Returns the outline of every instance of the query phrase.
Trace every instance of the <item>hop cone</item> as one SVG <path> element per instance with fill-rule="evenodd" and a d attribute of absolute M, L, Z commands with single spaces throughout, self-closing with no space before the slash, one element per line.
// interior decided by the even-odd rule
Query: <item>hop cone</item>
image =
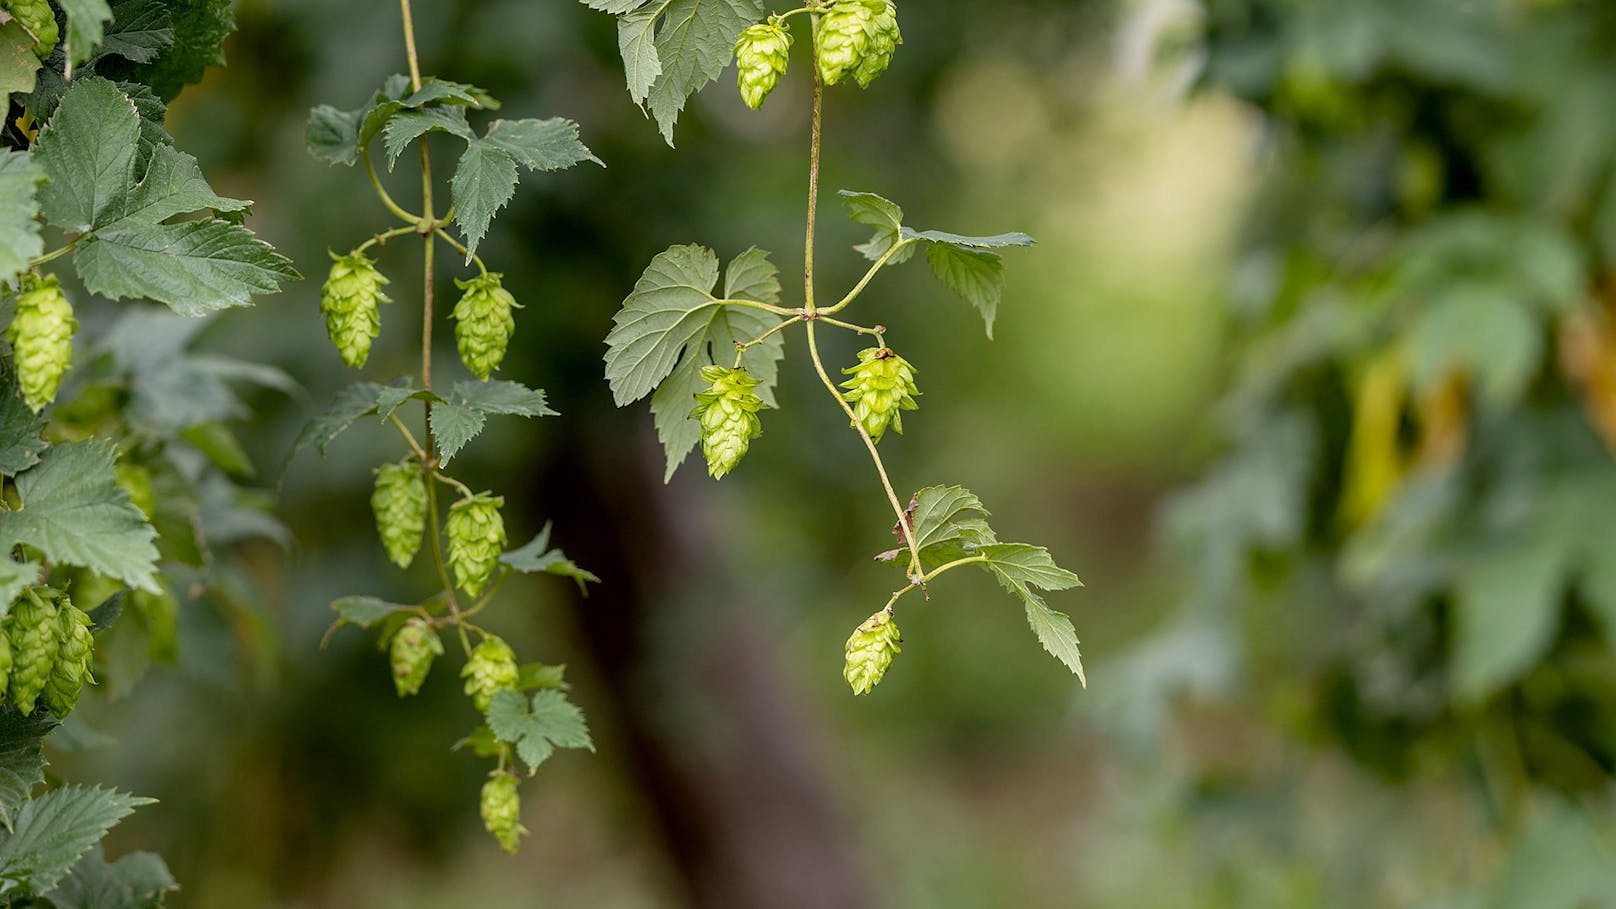
<path fill-rule="evenodd" d="M 759 109 L 787 70 L 788 52 L 793 42 L 790 32 L 771 22 L 752 25 L 742 32 L 734 49 L 739 73 L 738 80 L 740 92 L 745 103 L 754 110 Z"/>
<path fill-rule="evenodd" d="M 58 649 L 43 691 L 44 701 L 58 718 L 67 716 L 75 706 L 85 681 L 90 677 L 89 666 L 94 650 L 94 642 L 90 629 L 91 621 L 88 615 L 74 606 L 69 599 L 64 598 L 59 605 L 56 617 L 58 638 Z"/>
<path fill-rule="evenodd" d="M 448 540 L 448 558 L 459 586 L 472 596 L 478 595 L 492 576 L 507 540 L 504 524 L 499 509 L 504 499 L 479 494 L 459 501 L 451 508 L 446 521 L 446 533 Z"/>
<path fill-rule="evenodd" d="M 491 636 L 484 639 L 474 650 L 461 672 L 461 676 L 466 679 L 464 690 L 479 711 L 485 711 L 496 692 L 518 688 L 519 680 L 519 671 L 514 654 L 506 643 L 498 637 Z"/>
<path fill-rule="evenodd" d="M 114 468 L 115 483 L 129 494 L 131 503 L 145 515 L 149 521 L 156 511 L 156 499 L 150 472 L 144 467 L 124 461 L 119 461 Z"/>
<path fill-rule="evenodd" d="M 868 693 L 882 680 L 896 653 L 901 651 L 899 629 L 891 612 L 883 610 L 873 615 L 857 628 L 847 641 L 845 647 L 844 677 L 858 696 Z"/>
<path fill-rule="evenodd" d="M 844 398 L 853 408 L 856 419 L 875 442 L 879 442 L 889 426 L 899 433 L 903 432 L 901 414 L 903 410 L 915 410 L 918 406 L 914 399 L 919 393 L 915 380 L 916 369 L 890 348 L 867 348 L 859 353 L 860 364 L 842 371 L 853 377 L 840 385 L 846 390 Z"/>
<path fill-rule="evenodd" d="M 13 658 L 8 690 L 12 702 L 19 712 L 27 714 L 33 711 L 39 695 L 46 687 L 58 650 L 57 607 L 30 589 L 15 604 L 0 626 L 8 640 Z"/>
<path fill-rule="evenodd" d="M 47 58 L 59 41 L 59 27 L 47 0 L 3 0 L 0 5 L 34 36 L 36 43 L 34 50 L 37 56 L 42 59 Z"/>
<path fill-rule="evenodd" d="M 889 65 L 897 46 L 903 42 L 898 22 L 895 4 L 887 0 L 879 0 L 873 4 L 875 11 L 870 23 L 869 43 L 854 72 L 854 76 L 861 88 L 867 88 Z"/>
<path fill-rule="evenodd" d="M 376 268 L 374 262 L 362 252 L 356 251 L 340 257 L 332 253 L 333 264 L 328 279 L 322 287 L 321 308 L 325 315 L 328 335 L 345 363 L 356 368 L 362 367 L 368 358 L 373 341 L 380 333 L 380 304 L 390 301 L 381 287 L 389 282 Z"/>
<path fill-rule="evenodd" d="M 390 661 L 396 687 L 400 697 L 411 696 L 417 693 L 427 677 L 435 658 L 445 653 L 443 644 L 433 629 L 420 619 L 410 619 L 393 637 L 390 647 Z"/>
<path fill-rule="evenodd" d="M 69 366 L 72 350 L 71 339 L 78 325 L 71 306 L 60 289 L 58 280 L 53 276 L 42 278 L 24 274 L 16 301 L 15 314 L 7 332 L 7 339 L 12 346 L 16 372 L 26 403 L 37 413 L 56 397 L 61 378 Z"/>
<path fill-rule="evenodd" d="M 501 284 L 502 274 L 487 273 L 466 281 L 456 280 L 456 285 L 465 291 L 451 314 L 456 321 L 457 346 L 463 363 L 480 380 L 487 381 L 503 360 L 515 328 L 512 310 L 521 307 Z"/>
<path fill-rule="evenodd" d="M 0 634 L 0 693 L 3 693 L 8 685 L 14 661 L 9 638 L 4 634 Z"/>
<path fill-rule="evenodd" d="M 379 469 L 371 501 L 379 536 L 391 560 L 401 568 L 407 568 L 414 558 L 422 542 L 428 510 L 428 494 L 424 472 L 417 463 L 406 461 L 382 465 Z"/>
<path fill-rule="evenodd" d="M 871 44 L 880 26 L 880 21 L 888 0 L 839 0 L 821 20 L 817 34 L 817 58 L 822 81 L 827 85 L 837 85 L 849 72 L 855 72 L 864 62 L 871 49 Z M 892 13 L 892 29 L 896 28 L 895 13 Z"/>
<path fill-rule="evenodd" d="M 696 394 L 697 404 L 689 416 L 701 422 L 703 450 L 711 476 L 720 479 L 736 468 L 749 449 L 750 441 L 762 434 L 762 425 L 758 413 L 765 404 L 753 391 L 758 384 L 745 370 L 706 365 L 701 371 L 701 377 L 710 384 L 709 390 Z"/>
<path fill-rule="evenodd" d="M 487 830 L 496 837 L 504 851 L 514 854 L 518 848 L 520 837 L 528 832 L 520 823 L 520 803 L 517 777 L 501 772 L 489 778 L 481 792 L 480 807 L 481 815 Z"/>

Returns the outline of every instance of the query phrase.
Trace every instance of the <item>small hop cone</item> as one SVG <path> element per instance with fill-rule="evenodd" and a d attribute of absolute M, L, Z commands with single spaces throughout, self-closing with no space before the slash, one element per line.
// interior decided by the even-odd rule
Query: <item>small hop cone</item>
<path fill-rule="evenodd" d="M 91 619 L 64 597 L 58 608 L 57 615 L 58 651 L 43 691 L 44 699 L 51 712 L 59 718 L 65 717 L 74 709 L 85 681 L 90 679 L 89 667 L 94 651 L 94 641 L 90 629 Z"/>
<path fill-rule="evenodd" d="M 901 411 L 918 409 L 915 398 L 919 393 L 915 380 L 916 370 L 890 348 L 867 348 L 859 353 L 860 364 L 842 371 L 853 377 L 840 385 L 846 390 L 844 398 L 853 408 L 857 424 L 862 426 L 874 442 L 879 442 L 889 426 L 902 434 Z"/>
<path fill-rule="evenodd" d="M 735 469 L 749 450 L 750 441 L 762 434 L 762 424 L 758 414 L 765 404 L 754 391 L 759 382 L 742 369 L 730 369 L 719 366 L 706 366 L 701 371 L 701 377 L 710 384 L 709 390 L 696 394 L 697 404 L 689 416 L 701 422 L 703 452 L 712 478 L 719 479 Z"/>
<path fill-rule="evenodd" d="M 520 673 L 513 652 L 501 638 L 490 636 L 482 641 L 474 650 L 460 673 L 465 680 L 464 690 L 479 711 L 486 711 L 493 696 L 499 691 L 516 689 L 519 685 Z"/>
<path fill-rule="evenodd" d="M 487 273 L 466 281 L 455 280 L 464 293 L 451 314 L 456 321 L 456 337 L 459 354 L 466 367 L 480 380 L 487 381 L 503 360 L 515 328 L 513 309 L 521 308 L 502 286 L 502 274 Z"/>
<path fill-rule="evenodd" d="M 33 411 L 39 412 L 56 398 L 61 379 L 71 361 L 73 336 L 78 326 L 71 305 L 62 292 L 55 276 L 41 278 L 24 274 L 16 301 L 15 314 L 7 332 L 7 339 L 12 346 L 16 373 L 25 401 Z"/>
<path fill-rule="evenodd" d="M 114 468 L 114 476 L 116 484 L 127 492 L 131 502 L 149 521 L 156 511 L 156 497 L 150 472 L 144 467 L 121 460 Z"/>
<path fill-rule="evenodd" d="M 880 0 L 874 4 L 875 11 L 870 23 L 870 33 L 868 45 L 854 72 L 854 76 L 861 88 L 868 88 L 875 78 L 887 69 L 898 45 L 902 43 L 902 37 L 897 18 L 896 5 L 888 0 Z"/>
<path fill-rule="evenodd" d="M 459 501 L 452 507 L 447 518 L 448 557 L 458 585 L 472 597 L 480 594 L 493 574 L 507 542 L 505 526 L 499 510 L 504 499 L 481 494 Z"/>
<path fill-rule="evenodd" d="M 0 7 L 10 13 L 33 37 L 36 43 L 34 49 L 37 56 L 41 59 L 47 58 L 59 42 L 59 27 L 47 0 L 2 0 Z"/>
<path fill-rule="evenodd" d="M 891 611 L 883 610 L 873 615 L 857 628 L 847 641 L 845 647 L 844 677 L 857 696 L 868 693 L 881 681 L 892 662 L 894 655 L 901 651 L 901 639 L 899 630 Z"/>
<path fill-rule="evenodd" d="M 790 32 L 773 22 L 753 24 L 742 32 L 735 47 L 735 55 L 739 72 L 738 79 L 739 90 L 745 103 L 754 110 L 759 109 L 787 71 L 788 53 L 793 41 Z"/>
<path fill-rule="evenodd" d="M 371 502 L 379 536 L 391 561 L 401 568 L 408 568 L 422 544 L 428 511 L 428 493 L 424 471 L 419 465 L 411 461 L 383 465 L 378 470 Z"/>
<path fill-rule="evenodd" d="M 481 815 L 486 829 L 495 836 L 504 852 L 513 854 L 517 852 L 520 838 L 529 832 L 520 823 L 519 779 L 508 773 L 500 772 L 490 777 L 482 789 L 480 801 Z"/>
<path fill-rule="evenodd" d="M 16 602 L 0 626 L 8 640 L 13 657 L 8 689 L 10 699 L 19 712 L 26 714 L 32 713 L 40 693 L 46 688 L 59 648 L 57 610 L 52 603 L 30 590 Z"/>
<path fill-rule="evenodd" d="M 435 659 L 444 653 L 444 647 L 440 639 L 433 629 L 420 619 L 412 617 L 393 637 L 390 647 L 390 663 L 398 695 L 404 697 L 416 694 L 426 679 Z"/>
<path fill-rule="evenodd" d="M 389 280 L 377 270 L 373 260 L 359 250 L 342 257 L 332 253 L 333 265 L 321 293 L 321 308 L 325 316 L 328 335 L 345 363 L 354 368 L 361 368 L 369 358 L 373 340 L 380 334 L 380 304 L 390 302 L 382 288 Z"/>

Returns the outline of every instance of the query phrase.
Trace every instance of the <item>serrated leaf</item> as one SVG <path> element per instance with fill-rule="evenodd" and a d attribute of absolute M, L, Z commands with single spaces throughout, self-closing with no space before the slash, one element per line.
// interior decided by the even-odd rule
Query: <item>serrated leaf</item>
<path fill-rule="evenodd" d="M 532 695 L 531 701 L 520 692 L 507 690 L 496 693 L 490 702 L 486 715 L 488 725 L 498 739 L 515 745 L 519 757 L 532 769 L 536 769 L 558 748 L 585 748 L 594 750 L 585 719 L 577 707 L 560 690 L 542 690 Z"/>
<path fill-rule="evenodd" d="M 614 319 L 614 327 L 607 337 L 606 374 L 617 405 L 622 407 L 649 394 L 673 370 L 686 346 L 698 339 L 719 303 L 710 295 L 718 280 L 718 259 L 712 251 L 696 245 L 675 246 L 655 257 Z"/>
<path fill-rule="evenodd" d="M 306 141 L 309 152 L 315 157 L 328 162 L 352 166 L 357 161 L 359 149 L 358 142 L 360 124 L 366 113 L 363 109 L 343 111 L 330 105 L 321 105 L 311 110 L 307 126 Z"/>
<path fill-rule="evenodd" d="M 843 190 L 839 193 L 852 221 L 874 228 L 875 232 L 870 241 L 855 248 L 871 261 L 878 260 L 902 239 L 904 211 L 897 204 L 876 194 Z M 902 250 L 890 260 L 893 264 L 900 264 L 913 254 L 911 250 Z"/>
<path fill-rule="evenodd" d="M 66 231 L 83 233 L 104 220 L 104 212 L 122 202 L 133 180 L 136 149 L 140 134 L 140 118 L 132 101 L 111 82 L 97 77 L 72 80 L 53 115 L 40 133 L 32 153 L 50 181 L 39 189 L 39 204 L 47 222 Z"/>
<path fill-rule="evenodd" d="M 161 0 L 169 13 L 174 36 L 174 42 L 163 48 L 149 62 L 110 67 L 104 62 L 97 64 L 97 71 L 120 79 L 148 84 L 162 101 L 172 100 L 185 86 L 198 82 L 207 67 L 224 65 L 223 42 L 235 28 L 231 0 Z"/>
<path fill-rule="evenodd" d="M 59 723 L 47 713 L 25 715 L 8 706 L 0 709 L 0 825 L 9 831 L 14 830 L 17 813 L 27 801 L 31 792 L 43 781 L 46 762 L 43 752 L 43 740 Z"/>
<path fill-rule="evenodd" d="M 39 564 L 29 561 L 15 561 L 9 557 L 0 558 L 0 618 L 7 614 L 12 603 L 23 590 L 39 581 L 42 568 Z"/>
<path fill-rule="evenodd" d="M 55 445 L 45 452 L 39 465 L 16 477 L 16 489 L 23 503 L 20 510 L 0 513 L 0 542 L 6 549 L 17 543 L 33 546 L 52 562 L 83 567 L 141 589 L 157 592 L 155 531 L 114 480 L 113 466 L 117 456 L 117 446 L 105 441 L 83 441 Z"/>
<path fill-rule="evenodd" d="M 19 272 L 26 268 L 30 260 L 44 252 L 38 220 L 37 186 L 47 178 L 44 170 L 25 152 L 0 150 L 0 285 L 5 285 Z"/>
<path fill-rule="evenodd" d="M 413 110 L 404 110 L 390 118 L 383 129 L 383 144 L 387 155 L 388 169 L 392 170 L 398 157 L 410 143 L 430 132 L 445 132 L 459 137 L 469 142 L 476 137 L 467 120 L 462 106 L 441 106 Z"/>
<path fill-rule="evenodd" d="M 977 553 L 988 560 L 985 564 L 1004 580 L 1048 591 L 1055 591 L 1081 587 L 1082 583 L 1076 574 L 1058 566 L 1046 548 L 1023 543 L 996 543 L 981 546 Z"/>
<path fill-rule="evenodd" d="M 160 51 L 174 43 L 175 37 L 170 12 L 164 0 L 120 0 L 112 5 L 112 26 L 107 29 L 97 55 L 98 60 L 110 56 L 120 56 L 134 63 L 147 63 L 153 61 Z"/>
<path fill-rule="evenodd" d="M 441 461 L 446 464 L 480 433 L 486 424 L 487 412 L 456 402 L 450 402 L 433 407 L 430 422 L 434 437 L 438 445 Z"/>
<path fill-rule="evenodd" d="M 217 211 L 242 211 L 251 207 L 251 201 L 226 198 L 216 194 L 206 181 L 195 158 L 170 146 L 164 145 L 154 148 L 141 181 L 105 210 L 93 226 L 100 227 L 128 222 L 159 222 L 180 214 L 206 209 Z"/>
<path fill-rule="evenodd" d="M 37 464 L 41 454 L 49 445 L 40 437 L 50 419 L 45 413 L 35 413 L 21 397 L 8 360 L 0 363 L 0 474 L 13 476 Z"/>
<path fill-rule="evenodd" d="M 25 893 L 47 894 L 64 878 L 72 866 L 95 845 L 108 830 L 138 807 L 153 801 L 104 788 L 67 785 L 24 803 L 18 812 L 11 833 L 0 836 L 0 879 L 16 882 Z"/>
<path fill-rule="evenodd" d="M 605 165 L 579 140 L 579 129 L 577 123 L 564 118 L 500 120 L 494 122 L 487 131 L 484 141 L 508 154 L 517 164 L 531 171 L 550 172 L 570 168 L 585 161 Z"/>
<path fill-rule="evenodd" d="M 1082 665 L 1078 639 L 1072 622 L 1066 615 L 1048 607 L 1041 598 L 1022 587 L 1018 592 L 1023 600 L 1029 624 L 1046 651 L 1058 659 L 1079 678 L 1080 684 L 1086 687 L 1086 677 Z"/>
<path fill-rule="evenodd" d="M 942 283 L 974 306 L 984 319 L 987 337 L 992 338 L 993 327 L 1005 280 L 1002 258 L 995 253 L 943 244 L 933 244 L 927 249 L 926 256 L 934 274 Z"/>
<path fill-rule="evenodd" d="M 106 0 L 56 0 L 67 16 L 66 48 L 69 60 L 75 66 L 88 60 L 96 47 L 103 39 L 105 25 L 112 19 L 112 12 Z"/>
<path fill-rule="evenodd" d="M 644 102 L 657 122 L 665 141 L 673 146 L 674 126 L 689 97 L 720 76 L 733 58 L 734 47 L 742 30 L 762 19 L 765 11 L 761 0 L 669 0 L 660 7 L 661 21 L 655 36 L 655 48 L 661 71 L 651 85 Z"/>
<path fill-rule="evenodd" d="M 975 494 L 960 486 L 923 488 L 913 496 L 905 518 L 913 529 L 923 570 L 929 570 L 956 559 L 980 554 L 981 547 L 997 543 L 997 538 L 987 520 L 989 514 Z M 911 559 L 901 526 L 895 524 L 892 532 L 902 546 L 876 556 L 878 561 L 889 562 L 908 572 Z"/>
<path fill-rule="evenodd" d="M 130 853 L 111 863 L 106 862 L 101 846 L 97 845 L 74 866 L 71 872 L 49 896 L 53 909 L 151 909 L 162 905 L 166 895 L 179 889 L 164 861 L 155 854 L 143 852 Z"/>
<path fill-rule="evenodd" d="M 470 261 L 494 216 L 513 197 L 517 179 L 516 163 L 509 153 L 483 139 L 472 141 L 458 163 L 451 181 L 451 189 L 456 210 L 456 219 L 460 225 L 467 249 L 466 263 Z"/>
<path fill-rule="evenodd" d="M 500 561 L 514 570 L 524 573 L 545 573 L 571 578 L 577 583 L 580 590 L 587 596 L 587 583 L 600 583 L 599 578 L 567 558 L 562 550 L 548 548 L 552 527 L 548 521 L 539 534 L 525 546 L 501 554 Z"/>
<path fill-rule="evenodd" d="M 548 407 L 545 394 L 542 390 L 532 389 L 513 381 L 495 380 L 484 382 L 462 380 L 454 386 L 448 399 L 452 403 L 478 410 L 489 415 L 511 415 L 529 417 L 558 416 L 557 412 Z"/>
<path fill-rule="evenodd" d="M 323 458 L 329 445 L 362 417 L 376 412 L 382 398 L 411 387 L 406 376 L 387 386 L 366 382 L 355 383 L 343 389 L 325 411 L 305 425 L 287 458 L 288 463 L 297 453 L 313 445 Z"/>
<path fill-rule="evenodd" d="M 376 397 L 376 414 L 381 421 L 386 421 L 404 404 L 412 400 L 423 400 L 438 403 L 445 402 L 442 397 L 433 392 L 415 388 L 413 378 L 405 376 L 395 380 L 387 386 L 381 388 Z"/>
<path fill-rule="evenodd" d="M 655 40 L 655 29 L 661 10 L 636 4 L 624 10 L 618 24 L 618 40 L 620 53 L 624 61 L 627 88 L 634 103 L 644 105 L 653 86 L 663 71 Z"/>
<path fill-rule="evenodd" d="M 649 4 L 653 0 L 580 0 L 584 5 L 592 9 L 616 15 L 627 13 Z"/>
<path fill-rule="evenodd" d="M 407 108 L 420 108 L 430 104 L 440 103 L 490 109 L 496 109 L 501 105 L 484 90 L 476 86 L 429 76 L 422 79 L 422 88 L 402 97 L 401 104 Z"/>
<path fill-rule="evenodd" d="M 156 224 L 125 220 L 96 232 L 83 242 L 74 256 L 74 263 L 87 289 L 110 299 L 147 298 L 162 302 L 181 315 L 199 316 L 222 308 L 249 306 L 253 295 L 279 292 L 282 282 L 301 278 L 288 260 L 244 227 L 219 220 Z"/>

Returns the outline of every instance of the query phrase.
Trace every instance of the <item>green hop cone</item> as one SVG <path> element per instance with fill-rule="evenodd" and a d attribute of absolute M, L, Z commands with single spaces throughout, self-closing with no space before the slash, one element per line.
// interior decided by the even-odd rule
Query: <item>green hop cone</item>
<path fill-rule="evenodd" d="M 33 590 L 28 590 L 14 605 L 0 626 L 8 640 L 13 658 L 8 690 L 12 703 L 20 713 L 31 714 L 41 692 L 45 689 L 57 656 L 59 627 L 56 606 Z"/>
<path fill-rule="evenodd" d="M 10 13 L 33 37 L 36 43 L 33 50 L 40 59 L 47 58 L 59 42 L 59 27 L 47 0 L 0 0 L 0 7 Z"/>
<path fill-rule="evenodd" d="M 114 475 L 116 484 L 128 493 L 131 502 L 149 521 L 156 511 L 156 497 L 150 473 L 145 467 L 125 461 L 119 461 L 114 468 Z"/>
<path fill-rule="evenodd" d="M 34 412 L 40 411 L 56 397 L 62 377 L 71 362 L 72 337 L 78 326 L 71 305 L 62 292 L 55 276 L 40 278 L 26 273 L 22 278 L 12 321 L 7 332 L 7 339 L 12 346 L 16 373 L 26 402 Z"/>
<path fill-rule="evenodd" d="M 481 815 L 487 830 L 496 837 L 504 851 L 514 854 L 518 848 L 520 838 L 528 832 L 520 823 L 519 779 L 506 772 L 498 772 L 487 781 L 481 791 L 480 806 Z"/>
<path fill-rule="evenodd" d="M 510 293 L 503 288 L 500 273 L 487 273 L 466 281 L 455 280 L 456 286 L 465 291 L 451 314 L 456 321 L 456 339 L 460 356 L 467 369 L 482 381 L 487 381 L 503 360 L 515 328 L 513 309 L 521 308 Z"/>
<path fill-rule="evenodd" d="M 735 47 L 735 55 L 739 72 L 738 79 L 739 90 L 745 103 L 754 110 L 759 109 L 787 70 L 788 52 L 793 42 L 790 32 L 773 22 L 753 24 L 742 32 Z"/>
<path fill-rule="evenodd" d="M 916 369 L 888 347 L 861 350 L 859 365 L 842 371 L 853 377 L 840 385 L 845 389 L 844 398 L 853 408 L 857 424 L 862 425 L 873 441 L 879 442 L 889 426 L 901 434 L 903 430 L 901 412 L 905 410 L 915 410 L 918 406 L 914 399 L 919 393 L 915 380 Z"/>
<path fill-rule="evenodd" d="M 874 614 L 858 627 L 845 644 L 844 677 L 857 696 L 868 693 L 881 681 L 892 662 L 894 655 L 901 651 L 901 639 L 899 630 L 891 611 L 883 610 Z"/>
<path fill-rule="evenodd" d="M 418 692 L 428 675 L 434 660 L 444 653 L 444 646 L 435 631 L 420 618 L 412 618 L 393 636 L 390 646 L 390 662 L 397 691 L 400 697 L 412 696 Z"/>
<path fill-rule="evenodd" d="M 379 536 L 391 560 L 401 568 L 408 568 L 422 544 L 428 511 L 428 493 L 424 471 L 414 461 L 382 465 L 378 470 L 371 502 Z"/>
<path fill-rule="evenodd" d="M 896 45 L 902 41 L 898 26 L 895 6 L 888 0 L 839 0 L 822 18 L 817 35 L 817 57 L 821 79 L 827 85 L 837 85 L 850 71 L 864 88 L 887 67 Z"/>
<path fill-rule="evenodd" d="M 465 592 L 473 596 L 480 594 L 493 574 L 507 542 L 505 526 L 499 509 L 504 499 L 480 494 L 459 501 L 451 508 L 446 521 L 446 533 L 448 541 L 448 558 L 458 584 Z"/>
<path fill-rule="evenodd" d="M 373 340 L 380 334 L 380 304 L 390 302 L 382 288 L 389 280 L 377 270 L 374 262 L 360 250 L 342 256 L 331 253 L 333 265 L 321 292 L 321 309 L 325 316 L 328 335 L 345 363 L 355 368 L 361 368 L 369 358 Z"/>
<path fill-rule="evenodd" d="M 85 681 L 90 680 L 89 666 L 94 652 L 94 641 L 90 629 L 91 619 L 64 597 L 58 607 L 57 616 L 58 649 L 43 691 L 43 697 L 51 712 L 59 718 L 66 717 L 75 707 Z"/>
<path fill-rule="evenodd" d="M 902 43 L 902 35 L 898 24 L 896 5 L 886 0 L 881 0 L 873 4 L 875 11 L 870 23 L 869 42 L 854 72 L 854 76 L 861 88 L 867 88 L 876 78 L 887 69 L 898 45 Z"/>
<path fill-rule="evenodd" d="M 701 377 L 711 385 L 707 391 L 696 393 L 697 404 L 689 416 L 701 422 L 703 452 L 712 478 L 720 479 L 737 467 L 749 449 L 750 441 L 762 434 L 762 424 L 758 414 L 765 404 L 754 391 L 759 382 L 742 369 L 730 369 L 719 366 L 706 366 L 701 369 Z"/>
<path fill-rule="evenodd" d="M 488 636 L 474 649 L 460 673 L 465 680 L 464 690 L 479 711 L 486 711 L 493 696 L 499 691 L 517 689 L 520 679 L 520 672 L 513 652 L 503 640 L 495 636 Z"/>

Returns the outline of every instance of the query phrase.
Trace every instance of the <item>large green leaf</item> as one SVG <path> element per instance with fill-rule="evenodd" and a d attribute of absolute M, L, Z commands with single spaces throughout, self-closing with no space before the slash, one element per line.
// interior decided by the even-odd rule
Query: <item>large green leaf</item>
<path fill-rule="evenodd" d="M 53 909 L 151 909 L 162 905 L 166 895 L 179 889 L 164 861 L 156 854 L 141 852 L 130 853 L 111 863 L 106 862 L 101 845 L 97 845 L 74 865 L 71 872 L 49 896 Z"/>
<path fill-rule="evenodd" d="M 19 510 L 0 512 L 0 542 L 6 549 L 19 542 L 36 548 L 52 562 L 83 567 L 147 591 L 157 592 L 155 532 L 137 507 L 131 504 L 128 493 L 115 483 L 113 469 L 118 449 L 110 442 L 95 440 L 59 444 L 46 450 L 39 465 L 16 477 L 16 488 L 23 505 Z"/>
<path fill-rule="evenodd" d="M 99 63 L 96 70 L 117 79 L 148 84 L 162 101 L 172 100 L 185 86 L 198 82 L 207 67 L 224 65 L 223 42 L 236 27 L 231 0 L 146 0 L 147 4 L 166 7 L 173 36 L 172 42 L 162 45 L 155 55 L 148 60 L 133 62 L 114 67 Z M 125 4 L 117 4 L 113 33 L 122 26 Z M 108 45 L 113 40 L 109 32 Z M 143 4 L 132 3 L 137 8 Z"/>
<path fill-rule="evenodd" d="M 278 292 L 282 282 L 300 278 L 290 261 L 242 226 L 219 220 L 156 224 L 125 220 L 97 232 L 80 246 L 73 261 L 88 290 L 113 299 L 148 298 L 164 303 L 181 315 L 199 316 L 218 309 L 250 305 L 252 295 Z"/>
<path fill-rule="evenodd" d="M 57 721 L 44 712 L 26 716 L 8 705 L 0 711 L 0 826 L 12 831 L 18 813 L 36 787 L 43 782 L 46 762 L 43 752 L 43 738 L 57 726 Z"/>
<path fill-rule="evenodd" d="M 168 145 L 158 145 L 152 149 L 143 177 L 112 205 L 105 209 L 95 224 L 97 228 L 137 223 L 158 223 L 177 215 L 205 209 L 223 212 L 245 211 L 251 207 L 252 202 L 224 197 L 214 192 L 205 179 L 195 158 Z"/>
<path fill-rule="evenodd" d="M 105 221 L 104 214 L 122 204 L 133 182 L 136 148 L 140 133 L 140 118 L 133 103 L 111 82 L 96 77 L 72 80 L 53 115 L 38 136 L 33 154 L 50 181 L 39 190 L 40 206 L 47 221 L 66 231 L 82 233 Z"/>
<path fill-rule="evenodd" d="M 12 832 L 0 835 L 0 879 L 15 882 L 24 893 L 48 894 L 67 874 L 74 864 L 92 848 L 110 828 L 138 807 L 152 801 L 105 788 L 68 785 L 51 791 L 25 803 L 17 813 Z"/>
<path fill-rule="evenodd" d="M 470 142 L 458 163 L 451 181 L 451 188 L 458 222 L 465 240 L 468 262 L 485 235 L 494 216 L 513 196 L 518 179 L 516 162 L 508 153 L 483 138 Z"/>
<path fill-rule="evenodd" d="M 512 120 L 498 120 L 491 124 L 484 138 L 485 142 L 509 155 L 517 164 L 531 171 L 550 172 L 567 169 L 586 161 L 604 165 L 580 140 L 578 124 L 565 118 Z"/>
<path fill-rule="evenodd" d="M 460 106 L 434 106 L 415 110 L 404 110 L 389 119 L 382 131 L 384 148 L 386 152 L 389 171 L 393 169 L 399 156 L 410 143 L 430 132 L 444 132 L 469 141 L 476 137 L 467 120 L 464 108 Z"/>
<path fill-rule="evenodd" d="M 484 382 L 467 380 L 456 384 L 453 388 L 432 411 L 431 423 L 442 461 L 446 463 L 482 430 L 490 415 L 509 415 L 527 417 L 553 416 L 558 414 L 547 406 L 542 390 L 531 389 L 514 382 L 499 380 Z"/>
<path fill-rule="evenodd" d="M 36 189 L 46 176 L 43 170 L 24 152 L 0 150 L 0 286 L 9 283 L 12 277 L 27 267 L 30 259 L 41 254 L 44 249 L 37 217 Z"/>
<path fill-rule="evenodd" d="M 585 720 L 580 710 L 561 691 L 550 689 L 536 692 L 530 700 L 518 691 L 500 691 L 491 699 L 486 714 L 488 725 L 498 739 L 515 745 L 519 757 L 531 768 L 536 768 L 559 748 L 594 748 Z"/>

